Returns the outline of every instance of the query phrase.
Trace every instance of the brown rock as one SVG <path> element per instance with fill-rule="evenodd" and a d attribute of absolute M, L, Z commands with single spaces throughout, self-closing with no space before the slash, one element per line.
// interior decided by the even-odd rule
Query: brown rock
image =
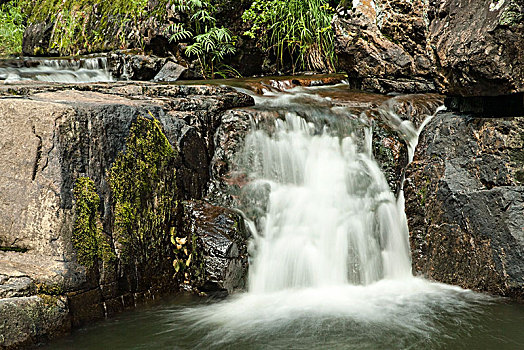
<path fill-rule="evenodd" d="M 428 38 L 438 58 L 439 69 L 444 77 L 443 82 L 448 94 L 468 96 L 484 96 L 501 95 L 524 91 L 524 2 L 520 0 L 501 0 L 497 1 L 487 0 L 476 1 L 466 0 L 446 0 L 434 2 L 431 6 L 436 15 L 430 26 L 430 30 Z"/>
<path fill-rule="evenodd" d="M 339 61 L 339 67 L 347 72 L 351 81 L 356 87 L 381 92 L 420 92 L 435 91 L 436 87 L 434 83 L 434 59 L 426 41 L 428 30 L 425 19 L 427 7 L 424 1 L 408 1 L 404 0 L 386 1 L 359 1 L 357 5 L 348 10 L 341 10 L 332 23 L 336 38 L 335 46 Z"/>

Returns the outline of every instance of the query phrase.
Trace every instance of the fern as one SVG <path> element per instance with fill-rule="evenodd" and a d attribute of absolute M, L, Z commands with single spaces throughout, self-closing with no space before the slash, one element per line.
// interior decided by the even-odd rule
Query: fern
<path fill-rule="evenodd" d="M 184 53 L 189 57 L 193 57 L 197 59 L 200 64 L 202 76 L 207 79 L 208 77 L 213 78 L 217 75 L 222 77 L 233 76 L 241 76 L 236 70 L 229 66 L 223 64 L 223 60 L 236 52 L 236 37 L 232 35 L 231 31 L 224 27 L 217 27 L 215 17 L 216 9 L 211 0 L 174 0 L 174 8 L 189 19 L 189 24 L 175 23 L 169 27 L 170 35 L 169 40 L 175 42 L 180 42 L 186 39 L 192 43 L 187 46 Z M 192 25 L 192 29 L 187 27 Z"/>

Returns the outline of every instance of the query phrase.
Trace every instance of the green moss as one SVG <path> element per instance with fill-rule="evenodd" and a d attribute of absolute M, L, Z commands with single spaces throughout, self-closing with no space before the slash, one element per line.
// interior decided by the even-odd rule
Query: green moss
<path fill-rule="evenodd" d="M 150 7 L 148 0 L 117 0 L 113 1 L 91 0 L 23 0 L 25 13 L 29 15 L 28 23 L 39 23 L 44 22 L 53 24 L 51 40 L 48 47 L 42 49 L 46 51 L 53 48 L 63 55 L 76 54 L 80 52 L 92 52 L 126 47 L 130 39 L 140 41 L 141 37 L 129 36 L 136 28 L 139 23 L 153 17 L 158 18 L 166 13 L 167 0 L 158 0 L 154 6 Z"/>
<path fill-rule="evenodd" d="M 72 238 L 73 246 L 77 253 L 77 261 L 81 264 L 87 267 L 91 267 L 100 259 L 107 261 L 111 260 L 114 256 L 110 246 L 106 237 L 102 231 L 99 212 L 98 211 L 100 199 L 95 189 L 94 182 L 90 179 L 86 177 L 81 177 L 77 179 L 73 192 L 75 200 L 75 221 L 73 229 Z"/>
<path fill-rule="evenodd" d="M 419 191 L 417 193 L 418 198 L 419 196 L 420 201 L 420 205 L 423 206 L 425 205 L 426 200 L 430 183 L 429 179 L 426 178 L 426 181 L 424 185 L 420 187 Z"/>
<path fill-rule="evenodd" d="M 64 294 L 64 290 L 63 290 L 62 286 L 61 286 L 57 284 L 48 285 L 48 284 L 43 283 L 41 284 L 37 284 L 37 294 L 41 295 L 50 296 L 58 296 Z"/>
<path fill-rule="evenodd" d="M 170 230 L 173 225 L 177 203 L 177 195 L 175 161 L 177 154 L 162 131 L 160 123 L 155 119 L 149 119 L 140 116 L 130 129 L 130 133 L 124 150 L 120 153 L 110 171 L 109 180 L 114 202 L 114 237 L 120 245 L 121 257 L 125 264 L 134 264 L 144 271 L 152 270 L 163 264 L 169 250 Z"/>

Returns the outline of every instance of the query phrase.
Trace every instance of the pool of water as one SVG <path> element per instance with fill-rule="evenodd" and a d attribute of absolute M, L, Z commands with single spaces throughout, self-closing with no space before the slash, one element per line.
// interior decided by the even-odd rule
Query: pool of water
<path fill-rule="evenodd" d="M 512 303 L 501 299 L 494 299 L 454 287 L 431 283 L 416 278 L 405 282 L 382 281 L 369 286 L 348 286 L 336 288 L 290 291 L 260 295 L 249 293 L 240 294 L 221 301 L 183 295 L 121 314 L 114 318 L 76 330 L 69 336 L 46 345 L 38 349 L 210 349 L 459 349 L 524 349 L 524 305 Z"/>

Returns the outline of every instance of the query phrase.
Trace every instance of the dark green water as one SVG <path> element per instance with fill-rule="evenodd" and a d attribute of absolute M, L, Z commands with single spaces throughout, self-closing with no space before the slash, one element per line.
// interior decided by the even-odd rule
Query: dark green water
<path fill-rule="evenodd" d="M 219 302 L 187 296 L 181 296 L 121 314 L 114 318 L 77 330 L 71 335 L 38 349 L 269 349 L 498 349 L 524 349 L 524 306 L 500 300 L 490 300 L 472 293 L 449 290 L 445 294 L 433 293 L 420 298 L 413 296 L 413 300 L 387 300 L 380 308 L 372 311 L 368 305 L 361 307 L 355 304 L 355 314 L 341 312 L 331 309 L 324 313 L 306 308 L 283 311 L 275 304 L 282 302 L 277 295 L 274 303 L 259 297 L 256 305 L 245 296 L 233 298 L 229 301 Z M 365 317 L 368 312 L 378 312 L 386 317 Z M 326 294 L 324 302 L 329 303 L 330 296 Z"/>

